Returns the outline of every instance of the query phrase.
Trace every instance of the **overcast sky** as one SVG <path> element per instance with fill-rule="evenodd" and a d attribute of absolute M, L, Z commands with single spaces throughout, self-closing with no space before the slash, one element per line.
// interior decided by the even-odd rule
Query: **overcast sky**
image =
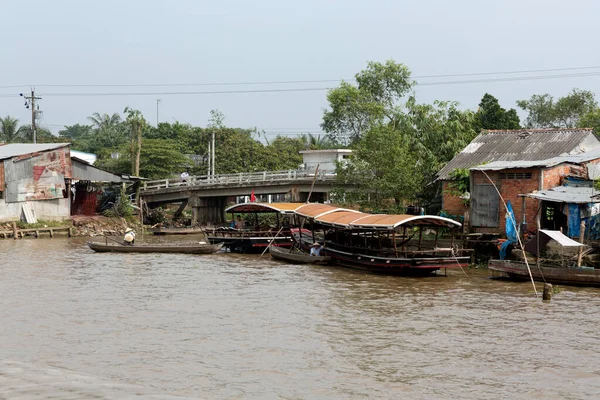
<path fill-rule="evenodd" d="M 369 62 L 391 59 L 406 64 L 415 76 L 495 72 L 600 66 L 598 47 L 600 4 L 597 0 L 507 0 L 497 1 L 467 0 L 410 1 L 392 0 L 299 1 L 269 0 L 242 1 L 160 0 L 0 0 L 0 47 L 2 58 L 0 73 L 0 116 L 16 116 L 23 124 L 30 123 L 30 114 L 19 98 L 5 95 L 17 95 L 35 85 L 43 115 L 42 124 L 56 133 L 61 126 L 87 122 L 85 118 L 95 112 L 105 113 L 122 112 L 126 105 L 141 110 L 152 124 L 156 123 L 156 99 L 160 97 L 159 113 L 160 121 L 177 121 L 205 126 L 212 108 L 224 112 L 227 126 L 256 127 L 273 135 L 279 132 L 320 132 L 322 110 L 327 106 L 325 90 L 260 93 L 169 95 L 164 92 L 240 91 L 297 88 L 315 89 L 336 86 L 336 82 L 208 86 L 108 87 L 76 87 L 43 85 L 133 85 L 227 83 L 350 79 Z M 600 75 L 568 78 L 422 86 L 417 89 L 418 101 L 457 100 L 466 108 L 475 108 L 486 91 L 499 98 L 505 108 L 517 107 L 514 102 L 540 92 L 562 97 L 575 87 L 600 93 Z M 512 77 L 503 73 L 496 76 L 476 76 L 417 79 L 422 83 Z M 146 96 L 57 96 L 61 93 L 154 93 Z M 600 73 L 600 68 L 528 74 L 532 76 Z"/>

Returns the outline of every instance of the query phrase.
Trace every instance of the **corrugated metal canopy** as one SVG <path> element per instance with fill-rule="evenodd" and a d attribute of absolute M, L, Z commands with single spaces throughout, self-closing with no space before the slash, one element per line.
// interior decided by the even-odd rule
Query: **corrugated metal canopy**
<path fill-rule="evenodd" d="M 14 143 L 12 144 L 6 144 L 0 145 L 0 160 L 14 157 L 24 155 L 40 152 L 51 150 L 71 145 L 68 143 L 47 143 L 41 144 L 19 143 Z"/>
<path fill-rule="evenodd" d="M 72 156 L 73 176 L 73 180 L 82 180 L 94 182 L 124 182 L 129 180 L 124 179 L 119 175 L 101 169 L 92 165 L 84 160 L 80 160 L 80 159 Z"/>
<path fill-rule="evenodd" d="M 539 200 L 554 202 L 560 202 L 578 204 L 585 204 L 589 203 L 600 202 L 600 199 L 593 197 L 599 194 L 598 190 L 595 190 L 591 187 L 579 187 L 561 186 L 545 190 L 537 191 L 532 193 L 524 194 L 523 196 Z"/>
<path fill-rule="evenodd" d="M 350 223 L 348 227 L 355 229 L 386 229 L 391 230 L 403 225 L 411 227 L 414 226 L 435 226 L 458 227 L 462 226 L 459 222 L 443 217 L 428 215 L 417 216 L 413 215 L 395 214 L 375 214 L 362 217 Z"/>
<path fill-rule="evenodd" d="M 316 218 L 332 213 L 343 211 L 358 213 L 358 211 L 351 210 L 334 206 L 329 204 L 313 203 L 309 203 L 311 204 L 306 204 L 298 208 L 295 213 L 304 217 L 311 218 Z"/>
<path fill-rule="evenodd" d="M 230 207 L 225 210 L 226 212 L 231 213 L 265 213 L 269 212 L 271 213 L 276 212 L 289 214 L 292 213 L 301 206 L 305 205 L 305 203 L 262 203 L 253 202 L 249 203 L 236 204 Z"/>
<path fill-rule="evenodd" d="M 450 179 L 450 174 L 453 170 L 461 168 L 469 168 L 498 161 L 528 161 L 547 160 L 555 157 L 587 152 L 600 148 L 600 141 L 595 138 L 591 129 L 535 129 L 531 130 L 496 130 L 484 131 L 478 136 L 438 172 L 438 180 Z"/>
<path fill-rule="evenodd" d="M 336 211 L 317 218 L 316 221 L 319 223 L 339 227 L 348 228 L 350 223 L 365 216 L 370 215 L 364 213 L 352 211 Z"/>

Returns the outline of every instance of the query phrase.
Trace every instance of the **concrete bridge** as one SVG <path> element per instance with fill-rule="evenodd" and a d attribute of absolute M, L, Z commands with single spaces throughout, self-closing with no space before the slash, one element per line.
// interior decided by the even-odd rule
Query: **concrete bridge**
<path fill-rule="evenodd" d="M 325 201 L 335 184 L 336 175 L 328 173 L 320 173 L 316 174 L 304 171 L 288 170 L 286 171 L 270 171 L 250 173 L 227 174 L 210 176 L 192 176 L 184 178 L 145 181 L 140 191 L 142 200 L 151 208 L 164 204 L 175 203 L 180 203 L 179 214 L 188 204 L 192 209 L 192 225 L 199 223 L 221 223 L 225 221 L 224 209 L 227 205 L 227 198 L 234 196 L 249 196 L 253 190 L 256 195 L 277 195 L 277 201 L 298 202 L 305 202 L 312 187 L 311 201 Z"/>

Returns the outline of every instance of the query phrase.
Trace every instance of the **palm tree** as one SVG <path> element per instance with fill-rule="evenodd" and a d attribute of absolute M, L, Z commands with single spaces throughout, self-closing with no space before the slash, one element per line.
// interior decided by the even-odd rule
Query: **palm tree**
<path fill-rule="evenodd" d="M 6 118 L 0 118 L 0 141 L 6 143 L 10 143 L 15 142 L 22 138 L 24 133 L 24 129 L 18 127 L 19 120 L 9 116 L 4 117 Z"/>
<path fill-rule="evenodd" d="M 121 121 L 121 117 L 118 113 L 114 113 L 111 115 L 105 114 L 107 113 L 101 114 L 96 112 L 91 116 L 87 118 L 94 124 L 96 129 L 101 130 L 113 128 L 117 126 Z"/>
<path fill-rule="evenodd" d="M 326 149 L 332 147 L 331 141 L 326 137 L 321 136 L 317 134 L 315 135 L 308 133 L 306 134 L 301 134 L 300 139 L 303 143 L 305 149 L 309 150 L 309 149 L 313 150 Z"/>

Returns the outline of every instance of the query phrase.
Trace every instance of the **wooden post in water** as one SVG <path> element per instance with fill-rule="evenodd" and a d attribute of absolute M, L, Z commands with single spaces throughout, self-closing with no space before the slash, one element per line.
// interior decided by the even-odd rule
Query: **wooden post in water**
<path fill-rule="evenodd" d="M 585 222 L 581 220 L 580 228 L 579 241 L 582 245 L 584 241 L 585 227 Z M 578 268 L 581 267 L 582 255 L 583 250 L 583 246 L 580 246 L 578 251 L 577 266 Z"/>
<path fill-rule="evenodd" d="M 543 297 L 542 295 L 543 300 L 545 300 L 550 301 L 552 297 L 553 292 L 553 288 L 552 284 L 548 283 L 545 283 L 543 289 Z"/>
<path fill-rule="evenodd" d="M 12 222 L 13 238 L 16 240 L 18 238 L 18 234 L 16 222 L 14 221 Z"/>

